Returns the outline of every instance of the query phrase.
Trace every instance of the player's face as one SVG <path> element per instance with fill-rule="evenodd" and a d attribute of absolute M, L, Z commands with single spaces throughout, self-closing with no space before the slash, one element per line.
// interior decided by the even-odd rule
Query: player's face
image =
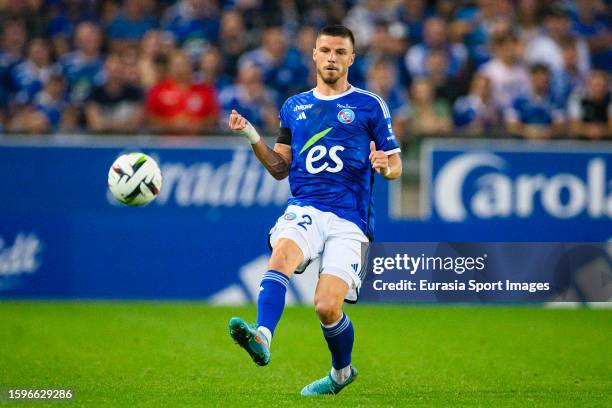
<path fill-rule="evenodd" d="M 349 66 L 353 63 L 355 55 L 350 39 L 337 36 L 322 35 L 317 39 L 313 54 L 318 77 L 326 83 L 331 85 L 336 83 L 339 79 L 347 76 Z"/>

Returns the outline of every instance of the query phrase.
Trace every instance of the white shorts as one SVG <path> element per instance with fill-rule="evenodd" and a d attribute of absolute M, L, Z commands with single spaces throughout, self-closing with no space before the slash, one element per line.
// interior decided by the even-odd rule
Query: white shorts
<path fill-rule="evenodd" d="M 279 218 L 270 232 L 270 247 L 274 247 L 279 238 L 287 238 L 295 242 L 302 251 L 304 258 L 304 262 L 298 269 L 302 269 L 312 261 L 321 256 L 319 274 L 327 274 L 337 276 L 348 284 L 349 290 L 345 300 L 349 302 L 357 302 L 359 289 L 366 270 L 364 266 L 367 246 L 369 241 L 363 232 L 353 223 L 330 212 L 323 212 L 311 206 L 303 206 L 289 205 L 283 215 Z"/>

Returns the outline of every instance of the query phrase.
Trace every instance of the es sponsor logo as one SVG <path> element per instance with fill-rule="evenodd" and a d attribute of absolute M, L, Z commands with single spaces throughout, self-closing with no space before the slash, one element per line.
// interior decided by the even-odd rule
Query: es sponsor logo
<path fill-rule="evenodd" d="M 343 168 L 343 163 L 337 153 L 346 149 L 342 146 L 333 146 L 328 150 L 325 146 L 317 145 L 310 149 L 306 157 L 306 169 L 311 174 L 317 174 L 323 171 L 327 171 L 331 173 L 335 173 L 340 172 Z M 329 159 L 333 162 L 333 166 L 327 161 L 320 162 L 329 154 Z"/>

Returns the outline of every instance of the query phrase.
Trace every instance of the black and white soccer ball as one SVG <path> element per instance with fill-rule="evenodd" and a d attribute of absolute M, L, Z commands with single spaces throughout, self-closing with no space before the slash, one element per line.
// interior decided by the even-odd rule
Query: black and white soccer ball
<path fill-rule="evenodd" d="M 108 183 L 109 189 L 113 196 L 120 202 L 126 205 L 133 206 L 140 206 L 145 205 L 154 200 L 161 190 L 162 184 L 162 176 L 160 168 L 154 159 L 145 154 L 136 152 L 122 155 L 115 160 L 108 173 Z"/>

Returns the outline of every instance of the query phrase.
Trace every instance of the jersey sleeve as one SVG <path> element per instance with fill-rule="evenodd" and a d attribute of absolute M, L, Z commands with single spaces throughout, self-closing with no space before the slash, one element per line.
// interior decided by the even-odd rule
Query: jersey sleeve
<path fill-rule="evenodd" d="M 280 110 L 279 109 L 279 114 L 280 128 L 290 128 L 289 117 L 287 113 L 288 107 L 288 100 L 283 103 L 283 104 Z"/>
<path fill-rule="evenodd" d="M 401 152 L 392 125 L 391 115 L 386 103 L 380 97 L 376 97 L 377 103 L 373 110 L 373 115 L 370 124 L 372 133 L 372 137 L 376 145 L 376 150 L 383 150 L 388 155 Z"/>
<path fill-rule="evenodd" d="M 282 144 L 291 145 L 291 130 L 289 122 L 289 117 L 286 113 L 288 102 L 289 101 L 285 101 L 279 112 L 280 130 L 279 136 L 276 143 Z"/>

